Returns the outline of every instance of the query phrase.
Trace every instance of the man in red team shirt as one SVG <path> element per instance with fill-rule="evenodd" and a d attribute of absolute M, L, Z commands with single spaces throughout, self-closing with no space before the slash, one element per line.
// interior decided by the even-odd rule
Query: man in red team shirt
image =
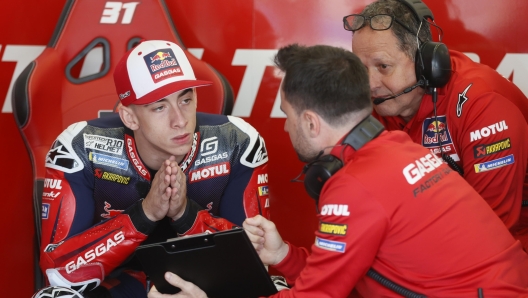
<path fill-rule="evenodd" d="M 430 93 L 417 82 L 431 80 L 427 75 L 427 67 L 434 65 L 425 53 L 429 52 L 425 44 L 433 44 L 429 25 L 423 15 L 432 16 L 431 12 L 423 2 L 415 1 L 394 0 L 378 0 L 366 7 L 361 13 L 344 17 L 344 28 L 353 32 L 352 49 L 368 69 L 371 94 L 375 110 L 374 115 L 389 130 L 401 130 L 409 134 L 414 142 L 420 144 L 440 156 L 440 147 L 446 159 L 451 159 L 456 168 L 460 169 L 465 179 L 488 203 L 514 236 L 521 241 L 526 250 L 528 243 L 528 208 L 522 208 L 523 201 L 528 202 L 528 185 L 526 177 L 528 154 L 528 99 L 515 85 L 487 66 L 472 61 L 462 53 L 446 49 L 447 64 L 452 69 L 447 74 L 445 85 L 438 86 L 436 107 Z M 416 53 L 420 45 L 422 54 Z M 419 74 L 423 67 L 422 60 L 426 70 Z"/>
<path fill-rule="evenodd" d="M 383 127 L 371 114 L 372 110 L 367 71 L 357 56 L 345 50 L 328 46 L 305 47 L 292 45 L 280 49 L 275 59 L 277 65 L 285 74 L 281 87 L 281 108 L 287 116 L 285 128 L 300 159 L 310 163 L 306 172 L 305 185 L 317 200 L 319 226 L 310 254 L 306 248 L 298 248 L 282 240 L 274 224 L 261 216 L 246 219 L 243 225 L 264 264 L 272 266 L 283 274 L 292 288 L 280 291 L 272 297 L 347 297 L 355 287 L 363 297 L 398 297 L 415 293 L 433 297 L 477 297 L 478 292 L 487 297 L 518 297 L 528 294 L 528 256 L 479 194 L 461 177 L 427 149 L 413 142 L 408 135 L 400 131 L 384 131 Z M 185 297 L 205 297 L 205 293 L 191 283 L 184 281 L 171 273 L 166 273 L 167 281 L 183 289 Z M 329 164 L 335 166 L 333 176 L 317 175 L 317 168 L 330 170 Z M 165 297 L 154 289 L 149 294 L 150 298 Z M 328 178 L 318 194 L 319 178 Z M 385 287 L 386 281 L 395 283 L 390 289 Z"/>

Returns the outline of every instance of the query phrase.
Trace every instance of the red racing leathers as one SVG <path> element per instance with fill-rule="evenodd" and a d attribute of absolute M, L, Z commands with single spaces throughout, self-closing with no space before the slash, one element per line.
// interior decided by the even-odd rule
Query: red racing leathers
<path fill-rule="evenodd" d="M 362 297 L 402 297 L 365 275 L 370 267 L 386 278 L 412 291 L 431 297 L 477 297 L 478 288 L 482 288 L 485 297 L 520 297 L 528 294 L 528 256 L 479 194 L 456 173 L 428 150 L 415 144 L 405 133 L 397 132 L 385 132 L 356 151 L 350 147 L 337 146 L 332 151 L 333 156 L 342 157 L 345 165 L 328 180 L 322 190 L 318 207 L 319 230 L 315 232 L 315 242 L 309 255 L 306 249 L 289 245 L 290 250 L 285 259 L 273 267 L 283 273 L 293 288 L 281 291 L 272 297 L 346 297 L 355 286 Z"/>
<path fill-rule="evenodd" d="M 198 113 L 193 145 L 190 151 L 179 164 L 187 177 L 187 195 L 189 199 L 184 215 L 175 222 L 167 218 L 159 222 L 151 222 L 145 215 L 141 206 L 142 198 L 146 197 L 156 170 L 145 168 L 136 148 L 133 132 L 125 127 L 117 115 L 71 125 L 57 138 L 47 156 L 46 163 L 47 170 L 42 201 L 42 221 L 41 266 L 51 284 L 67 286 L 80 290 L 88 290 L 96 286 L 131 255 L 139 244 L 165 240 L 180 235 L 229 229 L 236 225 L 241 225 L 244 219 L 259 214 L 269 218 L 269 204 L 267 180 L 267 153 L 263 139 L 254 128 L 241 119 L 236 117 Z"/>
<path fill-rule="evenodd" d="M 528 201 L 527 163 L 528 157 L 528 99 L 514 84 L 504 78 L 494 70 L 482 64 L 475 63 L 460 52 L 450 51 L 452 70 L 452 76 L 446 86 L 438 89 L 437 112 L 438 122 L 434 119 L 432 96 L 428 94 L 424 95 L 419 109 L 413 118 L 407 123 L 400 117 L 381 117 L 373 113 L 388 130 L 402 130 L 409 134 L 413 141 L 426 147 L 439 155 L 439 140 L 446 154 L 451 156 L 464 171 L 464 178 L 487 202 L 510 230 L 515 237 L 521 240 L 526 249 L 528 245 L 528 234 L 523 230 L 528 228 L 528 216 L 528 210 L 523 210 L 524 215 L 520 216 L 522 200 Z"/>

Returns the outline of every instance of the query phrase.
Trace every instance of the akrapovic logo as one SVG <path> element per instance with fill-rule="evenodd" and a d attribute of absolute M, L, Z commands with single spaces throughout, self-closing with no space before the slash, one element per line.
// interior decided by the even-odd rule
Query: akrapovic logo
<path fill-rule="evenodd" d="M 95 258 L 103 255 L 112 249 L 112 247 L 119 245 L 125 238 L 124 233 L 121 231 L 115 234 L 113 238 L 108 238 L 105 243 L 101 243 L 93 249 L 87 251 L 83 256 L 79 256 L 77 259 L 66 264 L 65 268 L 67 273 L 69 274 L 75 271 L 81 266 L 89 263 L 95 259 Z"/>

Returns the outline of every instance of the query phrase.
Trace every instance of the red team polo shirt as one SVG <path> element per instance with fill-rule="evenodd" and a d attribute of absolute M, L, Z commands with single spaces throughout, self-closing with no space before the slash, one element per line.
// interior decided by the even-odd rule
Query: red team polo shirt
<path fill-rule="evenodd" d="M 345 166 L 327 181 L 322 191 L 319 203 L 319 229 L 315 234 L 315 241 L 310 256 L 306 249 L 292 246 L 286 258 L 274 267 L 283 273 L 289 282 L 294 284 L 293 289 L 281 291 L 272 297 L 346 297 L 354 287 L 365 297 L 400 297 L 365 275 L 370 268 L 407 289 L 431 297 L 477 297 L 477 289 L 482 288 L 485 297 L 518 297 L 528 294 L 528 255 L 523 251 L 520 243 L 514 239 L 500 220 L 477 192 L 445 164 L 433 156 L 429 150 L 417 145 L 403 132 L 385 132 L 357 151 L 349 147 L 340 146 L 333 149 L 332 155 L 344 157 Z"/>
<path fill-rule="evenodd" d="M 515 85 L 487 66 L 473 62 L 461 52 L 451 51 L 452 77 L 445 87 L 438 89 L 437 111 L 438 123 L 434 119 L 432 97 L 429 93 L 425 95 L 415 116 L 407 123 L 400 117 L 381 117 L 374 112 L 374 116 L 389 130 L 402 130 L 411 136 L 413 141 L 439 154 L 439 145 L 436 133 L 439 132 L 442 147 L 464 170 L 464 178 L 486 201 L 514 235 L 528 248 L 528 239 L 523 239 L 528 222 L 518 225 L 521 212 L 521 200 L 528 200 L 528 184 L 525 180 L 528 156 L 528 99 Z M 528 210 L 524 210 L 521 220 L 528 221 Z"/>

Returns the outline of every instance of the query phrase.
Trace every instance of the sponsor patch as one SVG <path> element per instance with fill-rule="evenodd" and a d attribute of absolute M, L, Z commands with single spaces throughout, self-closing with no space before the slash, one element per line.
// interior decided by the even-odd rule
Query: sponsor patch
<path fill-rule="evenodd" d="M 184 75 L 182 70 L 178 62 L 174 53 L 169 47 L 165 49 L 160 49 L 150 53 L 144 56 L 144 60 L 150 72 L 153 81 L 157 83 L 168 78 L 180 76 Z"/>
<path fill-rule="evenodd" d="M 61 182 L 62 184 L 62 180 L 60 179 L 55 179 L 45 178 L 44 181 L 44 188 L 53 189 L 62 189 Z"/>
<path fill-rule="evenodd" d="M 320 248 L 327 250 L 332 251 L 343 253 L 345 252 L 346 244 L 347 243 L 337 241 L 333 241 L 316 237 L 315 245 Z"/>
<path fill-rule="evenodd" d="M 269 191 L 268 190 L 268 186 L 262 186 L 258 187 L 259 196 L 263 196 L 268 195 Z"/>
<path fill-rule="evenodd" d="M 477 164 L 474 165 L 475 168 L 475 172 L 478 173 L 492 170 L 505 166 L 510 165 L 514 163 L 514 155 L 512 154 L 507 156 L 497 159 L 483 163 Z"/>
<path fill-rule="evenodd" d="M 101 136 L 97 135 L 83 134 L 84 140 L 84 147 L 89 149 L 96 150 L 109 153 L 117 154 L 121 155 L 124 147 L 124 141 L 119 139 Z"/>
<path fill-rule="evenodd" d="M 100 169 L 95 169 L 94 174 L 95 177 L 100 179 L 109 181 L 121 184 L 128 185 L 130 181 L 131 177 L 124 176 L 109 172 L 104 171 Z"/>
<path fill-rule="evenodd" d="M 127 154 L 129 158 L 132 162 L 137 172 L 146 179 L 150 181 L 151 179 L 150 174 L 145 166 L 139 158 L 135 144 L 135 142 L 133 138 L 128 135 L 125 134 L 125 139 L 127 147 Z"/>
<path fill-rule="evenodd" d="M 90 160 L 95 164 L 104 165 L 121 169 L 125 170 L 129 169 L 128 168 L 129 161 L 127 160 L 103 154 L 93 152 L 89 152 L 89 160 Z"/>
<path fill-rule="evenodd" d="M 223 163 L 222 163 L 196 170 L 189 172 L 189 176 L 191 177 L 190 182 L 191 183 L 200 181 L 205 179 L 209 179 L 217 177 L 222 176 L 228 175 L 230 172 L 230 164 L 229 162 L 225 162 Z"/>
<path fill-rule="evenodd" d="M 326 215 L 345 216 L 349 216 L 350 214 L 348 210 L 348 205 L 328 204 L 324 205 L 321 209 L 321 215 Z"/>
<path fill-rule="evenodd" d="M 320 224 L 319 231 L 322 233 L 342 236 L 346 235 L 347 231 L 347 225 L 345 224 L 338 224 L 321 222 Z"/>
<path fill-rule="evenodd" d="M 445 115 L 437 117 L 436 121 L 435 117 L 427 118 L 424 120 L 422 129 L 423 133 L 422 140 L 422 145 L 427 148 L 432 149 L 437 148 L 434 152 L 438 151 L 440 153 L 439 147 L 441 142 L 441 151 L 448 153 L 454 150 L 453 142 L 449 131 Z"/>
<path fill-rule="evenodd" d="M 476 159 L 480 158 L 512 148 L 511 147 L 511 145 L 510 138 L 507 138 L 491 144 L 484 144 L 476 146 L 473 148 L 474 152 L 474 156 Z"/>
<path fill-rule="evenodd" d="M 411 185 L 413 185 L 425 176 L 426 174 L 431 172 L 442 165 L 442 160 L 435 155 L 431 154 L 427 154 L 414 162 L 409 164 L 404 168 L 402 172 L 407 181 Z"/>
<path fill-rule="evenodd" d="M 257 184 L 263 184 L 268 183 L 268 174 L 259 174 L 257 178 Z"/>
<path fill-rule="evenodd" d="M 50 204 L 48 203 L 42 203 L 42 211 L 41 213 L 42 219 L 48 219 L 49 215 Z"/>
<path fill-rule="evenodd" d="M 101 214 L 101 217 L 106 218 L 111 218 L 120 214 L 125 210 L 119 210 L 111 209 L 111 204 L 105 201 L 104 204 L 105 202 L 104 210 L 106 213 Z"/>
<path fill-rule="evenodd" d="M 501 121 L 493 124 L 482 128 L 481 129 L 470 132 L 470 142 L 471 142 L 485 138 L 491 135 L 495 135 L 496 133 L 501 132 L 508 129 L 508 127 L 504 119 Z"/>
<path fill-rule="evenodd" d="M 60 192 L 56 192 L 53 191 L 49 192 L 43 192 L 42 197 L 44 199 L 52 200 L 60 195 Z"/>

